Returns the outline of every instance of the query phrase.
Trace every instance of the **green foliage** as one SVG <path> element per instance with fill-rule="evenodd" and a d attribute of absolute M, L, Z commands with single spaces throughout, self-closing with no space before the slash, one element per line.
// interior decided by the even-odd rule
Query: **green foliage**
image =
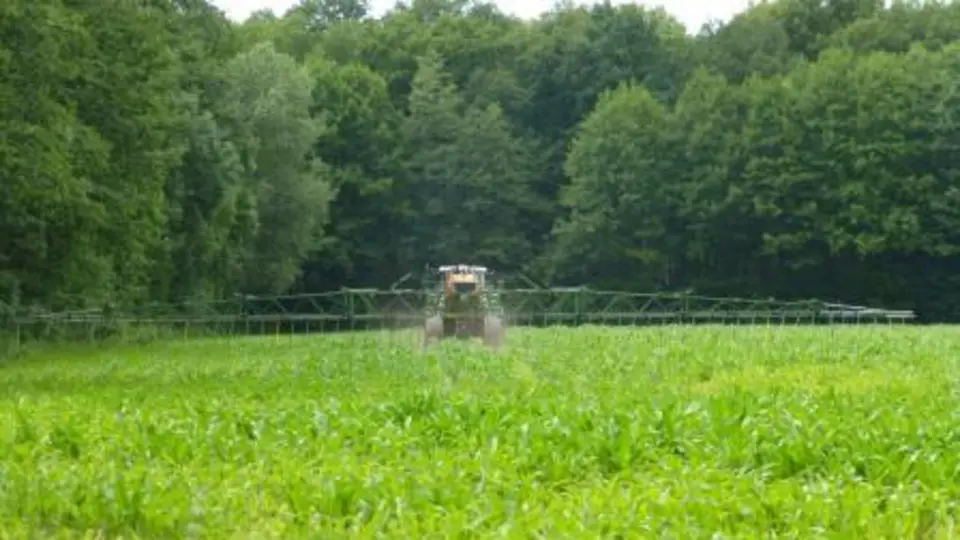
<path fill-rule="evenodd" d="M 484 106 L 466 104 L 437 54 L 432 51 L 421 58 L 409 98 L 409 112 L 401 126 L 401 165 L 414 212 L 407 217 L 407 236 L 403 239 L 401 260 L 413 265 L 450 260 L 473 260 L 479 263 L 503 266 L 530 252 L 530 241 L 524 225 L 537 212 L 537 194 L 529 187 L 534 159 L 532 151 L 511 134 L 511 127 L 500 106 L 494 103 Z"/>
<path fill-rule="evenodd" d="M 665 243 L 670 241 L 667 221 L 675 205 L 675 181 L 664 167 L 669 161 L 666 157 L 671 147 L 668 135 L 668 115 L 663 104 L 644 88 L 627 85 L 603 96 L 592 114 L 582 123 L 569 152 L 565 169 L 572 181 L 563 194 L 562 201 L 571 211 L 570 218 L 559 223 L 557 231 L 558 268 L 571 267 L 579 262 L 580 280 L 607 281 L 629 287 L 626 276 L 644 277 L 654 281 L 670 262 Z"/>
<path fill-rule="evenodd" d="M 33 2 L 10 0 L 0 10 L 0 302 L 57 309 L 335 289 L 341 286 L 385 286 L 426 262 L 475 262 L 535 274 L 540 280 L 631 289 L 691 289 L 705 294 L 816 297 L 915 309 L 928 320 L 956 317 L 960 181 L 956 168 L 959 9 L 955 3 L 863 0 L 778 0 L 758 4 L 725 23 L 687 30 L 662 10 L 606 2 L 588 7 L 560 5 L 533 22 L 508 17 L 489 4 L 456 0 L 420 0 L 372 18 L 363 0 L 304 0 L 284 13 L 259 12 L 243 23 L 229 21 L 205 0 Z"/>
<path fill-rule="evenodd" d="M 788 537 L 946 538 L 955 522 L 960 443 L 956 427 L 957 358 L 960 346 L 954 331 L 909 328 L 777 329 L 690 328 L 526 330 L 513 332 L 509 348 L 497 355 L 476 344 L 449 342 L 427 356 L 415 352 L 415 336 L 407 343 L 373 334 L 343 334 L 319 337 L 182 340 L 112 349 L 47 347 L 4 365 L 0 375 L 0 452 L 0 518 L 8 535 L 72 538 L 109 535 L 114 537 L 265 536 L 376 537 L 500 536 L 599 537 L 611 535 L 758 537 L 775 531 Z"/>
<path fill-rule="evenodd" d="M 239 285 L 242 290 L 258 293 L 281 293 L 298 277 L 300 265 L 306 256 L 318 246 L 328 215 L 328 204 L 333 194 L 328 177 L 328 166 L 310 153 L 316 139 L 327 129 L 322 120 L 311 115 L 313 83 L 307 71 L 288 56 L 278 53 L 268 44 L 261 44 L 231 60 L 224 68 L 221 97 L 218 103 L 226 131 L 236 138 L 247 185 L 256 203 L 252 210 L 253 232 L 244 263 L 244 273 Z"/>

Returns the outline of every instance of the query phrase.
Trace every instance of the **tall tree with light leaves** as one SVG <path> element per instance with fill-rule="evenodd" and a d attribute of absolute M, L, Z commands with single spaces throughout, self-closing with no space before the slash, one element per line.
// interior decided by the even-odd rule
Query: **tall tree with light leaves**
<path fill-rule="evenodd" d="M 242 277 L 238 285 L 244 292 L 279 293 L 291 286 L 300 275 L 300 266 L 320 243 L 329 213 L 329 204 L 334 195 L 328 166 L 312 154 L 313 143 L 327 129 L 322 118 L 311 116 L 313 86 L 309 73 L 289 56 L 276 52 L 271 44 L 263 43 L 231 60 L 224 68 L 218 111 L 230 139 L 234 141 L 243 170 L 243 188 L 237 203 L 248 224 L 235 231 L 235 240 L 248 247 L 242 265 Z"/>
<path fill-rule="evenodd" d="M 669 111 L 650 91 L 635 85 L 624 85 L 614 91 L 604 93 L 595 109 L 579 127 L 565 165 L 571 183 L 562 192 L 562 202 L 570 213 L 558 222 L 555 233 L 556 242 L 548 260 L 554 267 L 555 277 L 619 287 L 640 287 L 651 289 L 670 286 L 679 251 L 677 246 L 681 180 L 671 152 Z"/>
<path fill-rule="evenodd" d="M 410 194 L 410 208 L 417 212 L 409 217 L 408 258 L 412 264 L 456 260 L 471 261 L 502 266 L 516 265 L 531 258 L 530 223 L 542 218 L 545 207 L 530 187 L 537 165 L 534 148 L 514 137 L 500 107 L 496 104 L 466 106 L 437 54 L 431 53 L 421 58 L 410 96 L 410 111 L 401 126 L 404 175 Z"/>

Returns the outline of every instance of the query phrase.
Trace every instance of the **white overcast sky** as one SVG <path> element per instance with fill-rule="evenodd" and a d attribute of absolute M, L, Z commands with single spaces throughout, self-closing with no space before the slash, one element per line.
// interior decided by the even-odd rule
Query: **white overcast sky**
<path fill-rule="evenodd" d="M 703 23 L 711 19 L 727 20 L 734 14 L 744 10 L 750 5 L 750 0 L 638 0 L 637 3 L 653 6 L 662 5 L 686 25 L 688 32 L 695 33 Z M 211 1 L 225 11 L 230 18 L 241 21 L 254 11 L 265 8 L 273 10 L 277 15 L 281 15 L 290 7 L 295 4 L 297 0 L 213 0 Z M 554 0 L 496 0 L 497 4 L 506 12 L 526 18 L 533 18 L 552 7 Z M 394 6 L 395 0 L 372 0 L 373 13 L 377 16 Z M 622 0 L 614 0 L 614 3 L 626 3 Z"/>

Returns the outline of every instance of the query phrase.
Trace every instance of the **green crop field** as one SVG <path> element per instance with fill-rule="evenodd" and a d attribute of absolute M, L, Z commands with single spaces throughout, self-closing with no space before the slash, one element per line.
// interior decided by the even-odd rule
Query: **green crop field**
<path fill-rule="evenodd" d="M 881 327 L 770 328 L 743 327 L 522 329 L 512 331 L 508 349 L 495 354 L 474 343 L 449 342 L 424 354 L 416 350 L 412 339 L 387 338 L 379 333 L 192 340 L 133 346 L 38 348 L 0 367 L 0 525 L 5 537 L 82 538 L 107 537 L 316 538 L 351 537 L 661 538 L 798 537 L 864 538 L 955 537 L 960 466 L 960 335 L 953 328 Z"/>

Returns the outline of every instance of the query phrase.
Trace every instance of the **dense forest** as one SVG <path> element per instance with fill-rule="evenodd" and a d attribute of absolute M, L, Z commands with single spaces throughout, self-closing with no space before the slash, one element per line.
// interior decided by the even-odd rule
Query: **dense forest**
<path fill-rule="evenodd" d="M 955 317 L 960 288 L 960 4 L 866 0 L 781 0 L 758 5 L 726 22 L 691 30 L 662 11 L 632 5 L 560 6 L 533 22 L 509 17 L 487 2 L 416 0 L 374 19 L 363 0 L 305 0 L 285 14 L 261 12 L 238 24 L 204 0 L 5 0 L 0 3 L 0 300 L 9 305 L 41 305 L 50 309 L 327 290 L 347 286 L 384 286 L 427 263 L 474 262 L 530 274 L 547 283 L 648 291 L 667 290 L 747 297 L 818 298 L 918 310 L 927 320 Z"/>

